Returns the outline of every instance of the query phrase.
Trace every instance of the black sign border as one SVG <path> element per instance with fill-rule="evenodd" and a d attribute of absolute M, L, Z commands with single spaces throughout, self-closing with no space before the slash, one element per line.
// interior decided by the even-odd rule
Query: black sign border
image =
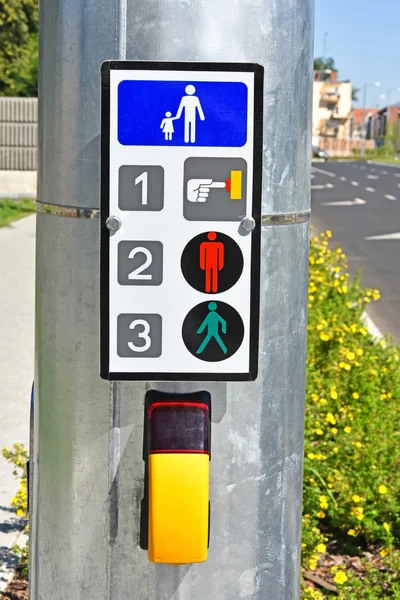
<path fill-rule="evenodd" d="M 100 251 L 100 376 L 104 379 L 112 381 L 254 381 L 258 374 L 259 342 L 260 287 L 261 231 L 263 134 L 263 105 L 264 67 L 256 63 L 167 62 L 151 61 L 105 61 L 101 69 L 101 178 Z M 256 226 L 252 234 L 251 261 L 250 330 L 250 370 L 245 373 L 160 373 L 156 372 L 134 373 L 125 372 L 121 373 L 109 372 L 109 247 L 110 233 L 106 226 L 106 221 L 109 215 L 110 143 L 110 70 L 155 70 L 232 72 L 254 73 L 254 125 L 253 178 L 253 208 L 252 213 Z"/>

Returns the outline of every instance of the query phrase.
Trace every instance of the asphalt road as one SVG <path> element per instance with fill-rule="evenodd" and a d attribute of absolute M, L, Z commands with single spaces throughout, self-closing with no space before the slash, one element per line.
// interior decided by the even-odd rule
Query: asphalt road
<path fill-rule="evenodd" d="M 400 167 L 382 165 L 374 163 L 344 162 L 319 163 L 313 163 L 312 174 L 312 221 L 317 231 L 329 228 L 333 234 L 333 242 L 342 247 L 348 257 L 350 273 L 355 274 L 361 269 L 361 281 L 364 286 L 380 289 L 381 299 L 368 307 L 368 313 L 382 333 L 391 333 L 399 344 L 400 340 Z"/>

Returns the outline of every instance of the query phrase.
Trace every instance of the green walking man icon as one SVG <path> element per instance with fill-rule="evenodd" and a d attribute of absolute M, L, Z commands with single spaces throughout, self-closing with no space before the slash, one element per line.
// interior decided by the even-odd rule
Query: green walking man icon
<path fill-rule="evenodd" d="M 210 311 L 202 323 L 197 331 L 197 334 L 201 334 L 207 327 L 207 335 L 195 354 L 201 354 L 206 348 L 211 340 L 214 338 L 225 355 L 228 351 L 227 348 L 221 338 L 219 332 L 219 326 L 221 325 L 222 334 L 226 334 L 227 330 L 227 322 L 216 312 L 217 306 L 217 302 L 211 302 L 207 305 Z"/>

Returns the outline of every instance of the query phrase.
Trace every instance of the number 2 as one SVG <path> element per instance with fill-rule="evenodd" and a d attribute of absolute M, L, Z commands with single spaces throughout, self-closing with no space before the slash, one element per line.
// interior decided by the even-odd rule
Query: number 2
<path fill-rule="evenodd" d="M 135 268 L 128 276 L 129 280 L 152 280 L 152 274 L 142 274 L 143 271 L 147 269 L 151 265 L 153 258 L 150 250 L 144 247 L 137 247 L 133 249 L 129 254 L 129 258 L 132 259 L 136 256 L 136 254 L 140 253 L 144 254 L 146 258 L 144 263 Z"/>
<path fill-rule="evenodd" d="M 143 206 L 147 205 L 148 197 L 148 172 L 143 172 L 142 174 L 135 178 L 135 185 L 142 183 L 142 200 L 141 202 Z"/>
<path fill-rule="evenodd" d="M 149 335 L 150 331 L 150 326 L 148 322 L 143 319 L 137 319 L 132 321 L 129 327 L 132 331 L 138 326 L 142 326 L 144 331 L 137 333 L 138 338 L 145 340 L 144 346 L 137 346 L 132 342 L 128 342 L 129 349 L 135 352 L 144 352 L 148 350 L 151 346 L 151 339 Z"/>

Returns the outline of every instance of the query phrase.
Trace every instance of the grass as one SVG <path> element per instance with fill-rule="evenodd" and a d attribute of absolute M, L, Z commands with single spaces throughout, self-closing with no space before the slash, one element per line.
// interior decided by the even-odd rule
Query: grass
<path fill-rule="evenodd" d="M 6 199 L 2 199 L 0 202 L 0 228 L 8 225 L 14 221 L 22 218 L 36 212 L 36 204 L 34 200 L 30 199 L 22 199 L 18 200 Z"/>

